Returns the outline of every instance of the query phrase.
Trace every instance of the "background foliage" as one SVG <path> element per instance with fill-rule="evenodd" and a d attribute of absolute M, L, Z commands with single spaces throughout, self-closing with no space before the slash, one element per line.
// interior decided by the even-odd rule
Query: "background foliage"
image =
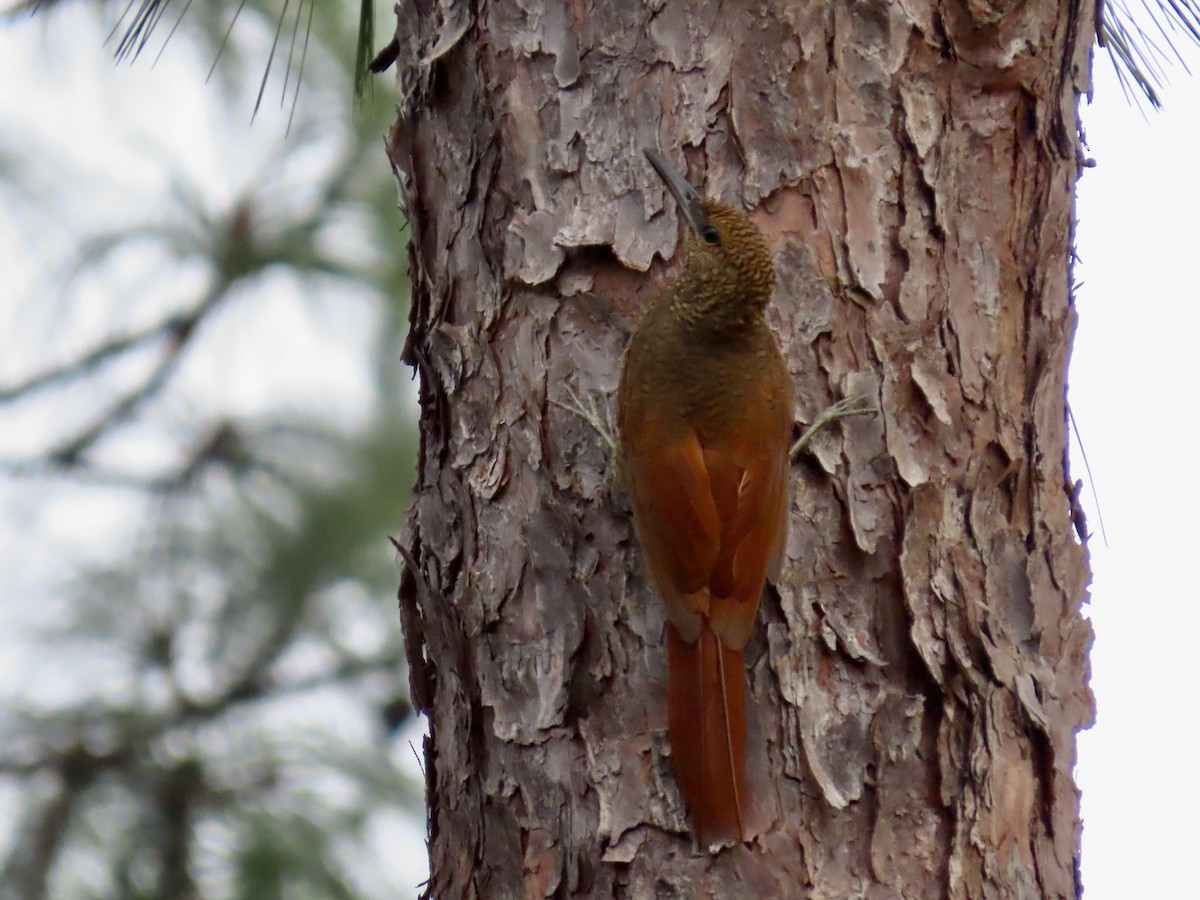
<path fill-rule="evenodd" d="M 392 897 L 414 893 L 423 867 L 419 787 L 410 776 L 412 724 L 395 601 L 397 573 L 386 535 L 401 528 L 412 478 L 415 440 L 409 375 L 398 362 L 408 303 L 400 216 L 380 140 L 394 109 L 388 87 L 351 102 L 358 10 L 341 2 L 193 4 L 159 57 L 182 3 L 125 47 L 142 52 L 135 68 L 104 66 L 123 38 L 112 22 L 130 22 L 139 8 L 48 3 L 38 19 L 12 14 L 1 38 L 29 52 L 27 87 L 62 84 L 61 131 L 41 131 L 7 104 L 0 130 L 0 566 L 5 575 L 0 636 L 0 897 Z M 172 86 L 148 100 L 138 79 Z"/>

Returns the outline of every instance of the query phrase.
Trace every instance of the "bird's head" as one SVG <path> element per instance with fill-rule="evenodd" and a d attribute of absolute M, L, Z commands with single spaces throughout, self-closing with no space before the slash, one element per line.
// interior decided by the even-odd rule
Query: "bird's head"
<path fill-rule="evenodd" d="M 774 286 L 774 271 L 770 252 L 764 237 L 747 214 L 705 197 L 687 181 L 656 151 L 646 150 L 645 155 L 677 202 L 680 216 L 687 225 L 687 251 L 683 280 L 694 282 L 696 287 L 724 302 L 737 302 L 760 308 L 769 302 Z"/>

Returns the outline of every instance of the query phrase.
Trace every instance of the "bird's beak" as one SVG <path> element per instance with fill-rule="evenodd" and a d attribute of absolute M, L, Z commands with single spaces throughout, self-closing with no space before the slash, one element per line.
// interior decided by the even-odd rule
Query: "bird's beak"
<path fill-rule="evenodd" d="M 702 198 L 698 191 L 679 174 L 668 162 L 664 156 L 656 151 L 647 149 L 645 155 L 677 202 L 680 214 L 694 233 L 699 234 L 707 224 L 707 216 L 702 203 Z"/>

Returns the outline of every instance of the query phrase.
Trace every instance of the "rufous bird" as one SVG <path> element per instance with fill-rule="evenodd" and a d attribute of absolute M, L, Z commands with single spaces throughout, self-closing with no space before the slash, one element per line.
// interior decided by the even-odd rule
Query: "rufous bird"
<path fill-rule="evenodd" d="M 656 151 L 645 154 L 674 197 L 687 228 L 686 260 L 681 275 L 647 308 L 625 352 L 618 394 L 619 446 L 637 534 L 652 578 L 665 603 L 669 678 L 668 717 L 671 757 L 699 846 L 748 840 L 745 765 L 746 722 L 743 650 L 751 634 L 764 584 L 780 572 L 788 521 L 790 440 L 793 423 L 793 385 L 776 338 L 764 318 L 775 284 L 772 257 L 763 235 L 746 214 L 702 196 Z"/>

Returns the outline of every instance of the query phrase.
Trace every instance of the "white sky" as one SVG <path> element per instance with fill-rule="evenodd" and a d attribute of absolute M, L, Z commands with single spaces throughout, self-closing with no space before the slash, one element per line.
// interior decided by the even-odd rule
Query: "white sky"
<path fill-rule="evenodd" d="M 1098 634 L 1091 661 L 1099 711 L 1096 728 L 1080 736 L 1079 780 L 1084 792 L 1083 877 L 1089 900 L 1176 897 L 1194 881 L 1192 858 L 1199 835 L 1200 788 L 1195 777 L 1196 663 L 1192 642 L 1200 631 L 1200 600 L 1189 560 L 1200 555 L 1189 524 L 1200 509 L 1199 482 L 1182 463 L 1197 447 L 1196 363 L 1200 338 L 1200 294 L 1195 273 L 1200 247 L 1200 179 L 1192 154 L 1200 143 L 1200 81 L 1179 70 L 1164 94 L 1167 110 L 1145 116 L 1125 101 L 1105 55 L 1096 55 L 1097 102 L 1083 111 L 1094 167 L 1079 186 L 1079 326 L 1071 372 L 1071 402 L 1084 440 L 1107 529 L 1109 547 L 1102 542 L 1089 486 L 1083 499 L 1096 535 L 1090 547 L 1095 578 L 1088 610 Z M 236 166 L 222 149 L 231 146 L 261 162 L 283 129 L 270 114 L 246 134 L 228 135 L 219 147 L 204 133 L 211 110 L 194 66 L 179 48 L 170 48 L 159 67 L 113 68 L 87 28 L 86 39 L 40 45 L 38 26 L 0 30 L 0 151 L 21 137 L 10 127 L 15 123 L 54 141 L 74 140 L 73 159 L 84 151 L 97 180 L 115 178 L 126 184 L 151 170 L 139 161 L 119 129 L 130 128 L 177 157 L 217 193 L 232 196 L 237 178 L 255 170 L 244 159 Z M 34 244 L 0 208 L 0 364 L 0 384 L 15 376 L 14 328 L 31 324 L 15 315 L 14 305 L 38 274 L 26 261 Z M 404 840 L 419 857 L 402 865 L 408 884 L 423 852 L 415 831 L 380 835 L 381 842 Z M 37 583 L 29 571 L 5 574 L 7 585 Z M 116 210 L 78 208 L 61 213 L 111 216 Z M 1073 475 L 1091 483 L 1073 446 Z M 54 179 L 53 161 L 43 161 L 34 175 Z M 0 680 L 13 677 L 12 660 L 0 663 Z M 47 228 L 75 229 L 48 216 Z M 352 394 L 355 376 L 348 373 L 344 391 Z M 68 18 L 56 18 L 56 34 Z"/>
<path fill-rule="evenodd" d="M 1200 435 L 1196 389 L 1200 310 L 1196 264 L 1200 249 L 1200 178 L 1192 155 L 1200 142 L 1200 80 L 1176 69 L 1165 93 L 1166 111 L 1143 115 L 1125 103 L 1108 59 L 1098 54 L 1095 62 L 1096 102 L 1082 114 L 1096 168 L 1087 171 L 1079 187 L 1079 323 L 1070 375 L 1070 400 L 1084 440 L 1108 534 L 1108 548 L 1097 534 L 1090 545 L 1094 575 L 1090 613 L 1097 635 L 1092 655 L 1093 685 L 1098 705 L 1097 726 L 1080 737 L 1079 780 L 1084 793 L 1083 876 L 1089 900 L 1183 897 L 1184 888 L 1195 891 L 1194 856 L 1199 838 L 1200 787 L 1194 773 L 1198 732 L 1196 635 L 1200 633 L 1200 590 L 1190 562 L 1200 551 L 1190 524 L 1200 509 L 1200 484 L 1182 462 L 1195 454 Z M 1089 481 L 1074 447 L 1073 475 Z M 1084 496 L 1094 532 L 1100 529 L 1090 496 Z"/>

